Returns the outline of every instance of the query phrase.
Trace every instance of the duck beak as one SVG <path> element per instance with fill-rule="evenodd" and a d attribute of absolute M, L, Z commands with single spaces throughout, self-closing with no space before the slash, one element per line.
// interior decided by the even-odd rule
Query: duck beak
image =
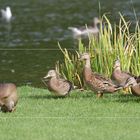
<path fill-rule="evenodd" d="M 43 78 L 43 79 L 47 79 L 51 77 L 49 74 L 44 77 Z"/>
<path fill-rule="evenodd" d="M 78 58 L 79 61 L 83 60 L 82 57 L 82 55 L 79 55 Z"/>

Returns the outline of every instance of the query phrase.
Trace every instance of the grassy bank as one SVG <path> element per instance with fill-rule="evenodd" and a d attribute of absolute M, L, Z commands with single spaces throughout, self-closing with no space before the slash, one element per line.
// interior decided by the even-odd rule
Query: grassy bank
<path fill-rule="evenodd" d="M 88 91 L 83 92 L 73 91 L 70 97 L 64 98 L 57 98 L 52 95 L 48 90 L 43 89 L 39 89 L 31 87 L 19 87 L 18 91 L 20 98 L 19 102 L 17 106 L 17 110 L 13 113 L 0 113 L 0 140 L 45 140 L 51 139 L 55 140 L 62 139 L 62 140 L 79 139 L 83 140 L 88 139 L 96 139 L 101 140 L 105 139 L 112 140 L 112 139 L 117 140 L 121 139 L 126 140 L 139 139 L 140 135 L 139 131 L 140 127 L 140 108 L 139 101 L 140 103 L 140 98 L 129 95 L 125 95 L 118 93 L 111 95 L 106 95 L 101 99 L 97 99 L 95 95 L 92 92 Z"/>

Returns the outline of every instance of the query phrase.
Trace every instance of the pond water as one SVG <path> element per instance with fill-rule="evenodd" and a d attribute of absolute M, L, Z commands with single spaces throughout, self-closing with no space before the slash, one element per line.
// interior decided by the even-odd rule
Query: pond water
<path fill-rule="evenodd" d="M 38 87 L 43 86 L 41 79 L 47 72 L 49 69 L 54 68 L 56 60 L 60 60 L 63 61 L 62 53 L 58 49 L 57 43 L 60 42 L 61 46 L 67 48 L 76 49 L 75 41 L 72 37 L 71 33 L 68 29 L 69 26 L 82 26 L 86 24 L 91 24 L 93 17 L 97 16 L 99 15 L 99 0 L 36 0 L 0 0 L 0 8 L 5 8 L 6 6 L 10 6 L 13 14 L 13 19 L 9 25 L 1 21 L 0 22 L 0 82 L 14 82 L 18 85 L 25 85 L 27 84 Z M 135 20 L 133 8 L 134 8 L 138 18 L 140 18 L 140 0 L 105 0 L 100 0 L 101 9 L 100 14 L 107 13 L 112 21 L 117 21 L 119 18 L 118 12 L 120 11 L 126 18 L 132 21 Z"/>

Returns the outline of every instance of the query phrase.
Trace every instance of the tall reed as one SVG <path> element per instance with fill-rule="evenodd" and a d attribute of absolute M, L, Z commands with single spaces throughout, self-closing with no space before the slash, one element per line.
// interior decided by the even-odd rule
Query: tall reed
<path fill-rule="evenodd" d="M 114 61 L 118 58 L 120 59 L 121 63 L 122 70 L 126 71 L 130 71 L 132 73 L 136 75 L 140 75 L 140 30 L 138 22 L 135 27 L 135 31 L 134 32 L 130 32 L 131 25 L 130 22 L 126 22 L 126 21 L 122 15 L 120 13 L 120 18 L 119 23 L 117 26 L 116 24 L 112 25 L 108 18 L 104 14 L 102 18 L 102 22 L 100 25 L 100 32 L 98 38 L 98 39 L 91 35 L 89 35 L 89 42 L 87 46 L 83 43 L 81 39 L 79 41 L 78 51 L 76 50 L 75 49 L 75 53 L 69 52 L 66 48 L 62 49 L 60 45 L 59 46 L 60 49 L 64 56 L 64 62 L 61 64 L 57 64 L 56 68 L 57 67 L 63 75 L 64 77 L 73 82 L 73 84 L 78 86 L 79 87 L 83 87 L 84 85 L 82 74 L 83 63 L 81 63 L 78 59 L 80 53 L 86 52 L 91 53 L 89 54 L 95 58 L 91 59 L 91 63 L 93 71 L 95 71 L 110 77 L 111 74 Z"/>

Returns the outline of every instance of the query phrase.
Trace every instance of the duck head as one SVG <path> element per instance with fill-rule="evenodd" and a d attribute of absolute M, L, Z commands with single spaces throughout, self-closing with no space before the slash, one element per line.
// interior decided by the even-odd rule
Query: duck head
<path fill-rule="evenodd" d="M 115 60 L 113 68 L 116 69 L 116 68 L 120 68 L 120 60 L 118 59 L 116 60 Z"/>
<path fill-rule="evenodd" d="M 8 5 L 6 8 L 6 11 L 11 11 L 10 7 Z"/>
<path fill-rule="evenodd" d="M 95 17 L 94 17 L 93 21 L 94 27 L 101 23 L 101 20 L 99 18 Z"/>
<path fill-rule="evenodd" d="M 9 101 L 9 102 L 1 106 L 1 111 L 4 112 L 13 112 L 15 110 L 14 106 L 14 102 L 13 101 Z"/>
<path fill-rule="evenodd" d="M 10 7 L 8 5 L 6 8 L 7 19 L 10 19 L 12 17 L 12 13 Z"/>
<path fill-rule="evenodd" d="M 57 72 L 54 70 L 49 70 L 47 74 L 44 78 L 45 79 L 52 78 L 53 77 L 57 77 Z"/>
<path fill-rule="evenodd" d="M 80 60 L 89 60 L 90 59 L 90 55 L 88 53 L 84 53 L 80 55 Z"/>

